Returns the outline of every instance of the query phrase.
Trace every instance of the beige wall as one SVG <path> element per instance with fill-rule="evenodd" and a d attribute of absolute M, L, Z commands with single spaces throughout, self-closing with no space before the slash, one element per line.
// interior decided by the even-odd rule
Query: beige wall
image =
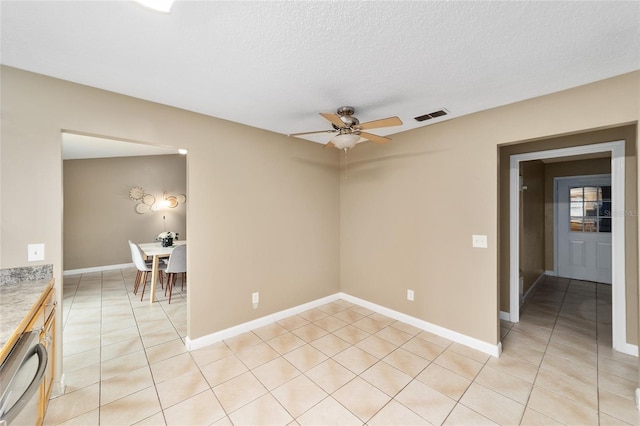
<path fill-rule="evenodd" d="M 499 342 L 499 238 L 498 179 L 499 173 L 498 150 L 499 145 L 636 122 L 640 114 L 638 102 L 640 71 L 582 87 L 443 122 L 394 136 L 394 143 L 384 145 L 362 144 L 349 153 L 349 165 L 340 175 L 336 170 L 340 153 L 315 144 L 220 120 L 70 83 L 2 67 L 2 267 L 25 266 L 25 245 L 30 242 L 47 243 L 47 262 L 53 263 L 59 281 L 62 262 L 62 166 L 60 158 L 60 130 L 65 130 L 170 146 L 178 139 L 189 151 L 188 179 L 189 205 L 187 220 L 190 248 L 189 338 L 197 338 L 340 290 L 492 344 Z M 489 249 L 471 248 L 471 234 L 487 234 Z M 261 306 L 251 310 L 250 292 L 261 291 Z M 406 288 L 415 290 L 416 302 L 406 301 Z"/>
<path fill-rule="evenodd" d="M 520 276 L 523 280 L 523 296 L 527 293 L 536 281 L 544 272 L 544 263 L 545 211 L 544 196 L 545 192 L 544 165 L 541 161 L 534 160 L 521 163 L 521 175 L 523 179 L 523 185 L 527 187 L 521 192 L 520 225 Z"/>
<path fill-rule="evenodd" d="M 508 226 L 508 216 L 499 212 L 499 146 L 632 123 L 639 119 L 640 71 L 611 79 L 443 122 L 412 131 L 394 135 L 392 143 L 383 145 L 361 144 L 349 154 L 349 164 L 341 180 L 341 285 L 343 291 L 490 343 L 498 342 L 499 276 L 508 277 Z M 489 249 L 471 248 L 471 234 L 488 234 Z M 628 303 L 638 304 L 637 289 L 628 293 Z M 406 301 L 406 288 L 415 290 L 415 302 Z M 637 261 L 628 264 L 629 273 L 637 273 Z M 507 254 L 498 260 L 501 247 Z M 628 187 L 638 190 L 634 180 Z M 627 162 L 636 162 L 637 158 L 629 157 Z"/>
<path fill-rule="evenodd" d="M 46 243 L 46 263 L 54 264 L 54 274 L 61 292 L 63 200 L 61 145 L 61 131 L 65 130 L 111 138 L 171 146 L 177 141 L 189 150 L 187 181 L 189 192 L 187 219 L 189 242 L 188 270 L 190 278 L 188 336 L 193 339 L 275 312 L 339 292 L 339 197 L 338 152 L 313 143 L 201 115 L 2 66 L 1 191 L 1 268 L 27 266 L 26 247 L 29 242 Z M 259 309 L 252 309 L 251 294 L 254 290 L 261 293 Z"/>
<path fill-rule="evenodd" d="M 156 155 L 129 157 L 70 160 L 63 161 L 64 222 L 63 231 L 63 270 L 70 270 L 120 264 L 131 263 L 131 256 L 127 239 L 138 243 L 152 241 L 159 233 L 166 230 L 178 232 L 180 239 L 186 239 L 186 204 L 180 204 L 175 208 L 139 214 L 134 210 L 138 203 L 128 197 L 130 187 L 139 186 L 159 201 L 165 191 L 169 195 L 186 194 L 186 157 L 181 155 Z M 96 250 L 86 250 L 93 246 Z"/>

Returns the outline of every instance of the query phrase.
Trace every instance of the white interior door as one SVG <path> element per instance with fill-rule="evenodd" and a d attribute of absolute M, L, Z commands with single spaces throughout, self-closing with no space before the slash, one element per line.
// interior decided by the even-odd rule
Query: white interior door
<path fill-rule="evenodd" d="M 556 179 L 556 204 L 557 242 L 556 246 L 557 272 L 559 276 L 570 278 L 612 284 L 612 263 L 611 214 L 612 210 L 611 197 L 611 175 L 597 175 L 597 176 L 562 178 Z"/>

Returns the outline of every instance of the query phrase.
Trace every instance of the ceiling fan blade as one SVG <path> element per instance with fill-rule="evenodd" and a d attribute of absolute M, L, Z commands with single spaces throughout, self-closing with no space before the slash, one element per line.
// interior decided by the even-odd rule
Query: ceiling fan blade
<path fill-rule="evenodd" d="M 403 124 L 399 117 L 389 117 L 388 118 L 361 123 L 358 127 L 361 129 L 368 129 L 386 127 L 397 126 Z"/>
<path fill-rule="evenodd" d="M 332 130 L 325 130 L 317 131 L 305 132 L 289 134 L 288 136 L 298 136 L 311 134 L 326 133 L 334 133 L 338 132 L 334 129 L 330 129 Z"/>
<path fill-rule="evenodd" d="M 360 132 L 360 136 L 363 138 L 367 139 L 380 144 L 388 142 L 392 140 L 389 138 L 380 136 L 365 132 Z"/>
<path fill-rule="evenodd" d="M 329 142 L 323 146 L 325 147 L 323 148 L 329 148 L 334 147 L 336 146 L 332 143 L 334 142 L 329 141 L 331 142 Z"/>
<path fill-rule="evenodd" d="M 341 127 L 345 127 L 345 124 L 337 114 L 333 113 L 320 113 L 320 115 L 334 125 L 341 128 Z"/>

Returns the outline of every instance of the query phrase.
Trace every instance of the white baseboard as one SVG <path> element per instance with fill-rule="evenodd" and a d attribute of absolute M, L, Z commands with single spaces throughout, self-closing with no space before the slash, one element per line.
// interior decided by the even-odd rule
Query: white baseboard
<path fill-rule="evenodd" d="M 241 324 L 198 338 L 192 340 L 187 336 L 185 340 L 187 349 L 192 350 L 201 348 L 252 330 L 259 328 L 288 317 L 325 304 L 333 302 L 339 299 L 339 293 L 329 296 L 272 314 Z"/>
<path fill-rule="evenodd" d="M 270 324 L 285 318 L 328 303 L 341 299 L 366 308 L 389 317 L 406 323 L 421 329 L 496 357 L 500 356 L 502 349 L 501 343 L 494 345 L 485 342 L 408 315 L 358 298 L 344 293 L 337 293 L 332 295 L 244 323 L 195 339 L 185 338 L 185 344 L 188 350 L 195 350 L 241 334 Z"/>
<path fill-rule="evenodd" d="M 501 353 L 501 343 L 495 344 L 491 344 L 480 340 L 445 328 L 391 309 L 367 301 L 344 293 L 340 293 L 340 298 L 386 316 L 406 323 L 418 328 L 472 348 L 493 356 L 499 357 Z"/>
<path fill-rule="evenodd" d="M 614 347 L 615 350 L 625 354 L 637 357 L 639 356 L 639 349 L 638 345 L 636 345 L 628 343 L 623 343 L 621 347 Z"/>
<path fill-rule="evenodd" d="M 502 311 L 500 311 L 499 315 L 499 319 L 505 321 L 511 322 L 510 319 L 510 313 Z"/>
<path fill-rule="evenodd" d="M 640 412 L 640 388 L 636 388 L 635 395 L 635 399 L 636 407 Z"/>
<path fill-rule="evenodd" d="M 537 287 L 547 274 L 546 271 L 542 273 L 541 273 L 528 290 L 523 296 L 522 300 L 524 301 L 522 302 L 526 301 L 529 296 L 533 290 Z"/>
<path fill-rule="evenodd" d="M 545 275 L 550 276 L 557 276 L 556 272 L 553 270 L 546 270 L 544 273 Z"/>
<path fill-rule="evenodd" d="M 109 265 L 94 267 L 70 270 L 66 270 L 62 272 L 64 276 L 99 272 L 120 269 L 133 268 L 135 264 L 131 263 L 124 264 Z"/>

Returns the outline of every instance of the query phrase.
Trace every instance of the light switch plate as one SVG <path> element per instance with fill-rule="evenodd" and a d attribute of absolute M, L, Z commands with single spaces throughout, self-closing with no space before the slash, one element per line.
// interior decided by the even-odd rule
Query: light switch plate
<path fill-rule="evenodd" d="M 37 261 L 41 261 L 45 259 L 45 245 L 43 244 L 28 244 L 28 261 L 30 262 Z"/>
<path fill-rule="evenodd" d="M 486 248 L 488 247 L 487 242 L 487 236 L 485 235 L 472 235 L 472 247 L 477 248 Z"/>

